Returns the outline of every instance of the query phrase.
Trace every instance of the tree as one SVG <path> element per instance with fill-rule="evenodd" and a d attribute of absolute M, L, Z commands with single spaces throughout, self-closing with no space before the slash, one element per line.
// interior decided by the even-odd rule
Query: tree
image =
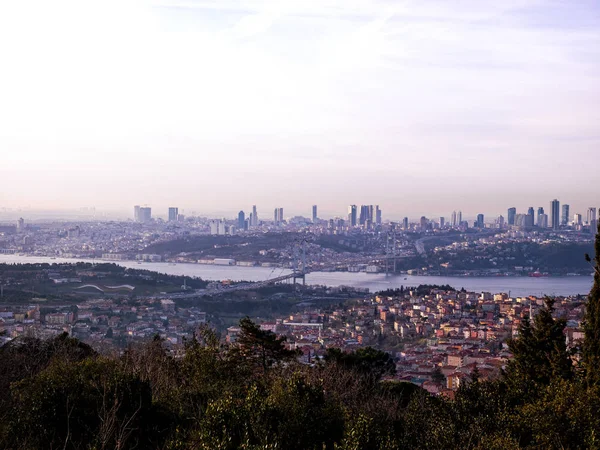
<path fill-rule="evenodd" d="M 237 346 L 234 352 L 234 357 L 237 353 L 246 361 L 261 368 L 264 373 L 275 364 L 285 361 L 291 360 L 298 356 L 299 352 L 287 349 L 285 345 L 287 339 L 285 336 L 279 337 L 272 332 L 263 330 L 250 319 L 247 317 L 240 320 L 240 331 L 237 341 Z"/>
<path fill-rule="evenodd" d="M 394 375 L 396 371 L 395 363 L 392 358 L 388 353 L 378 350 L 372 347 L 367 347 L 358 349 L 353 352 L 344 352 L 337 348 L 328 348 L 325 355 L 325 361 L 336 363 L 361 373 L 371 375 L 376 381 L 387 375 Z"/>
<path fill-rule="evenodd" d="M 554 299 L 546 298 L 545 305 L 534 318 L 533 325 L 526 317 L 519 327 L 519 336 L 508 341 L 509 348 L 513 355 L 512 359 L 508 362 L 505 377 L 510 384 L 526 396 L 534 393 L 541 386 L 547 385 L 554 379 L 559 378 L 567 380 L 572 378 L 574 374 L 572 362 L 566 344 L 564 332 L 567 322 L 563 319 L 555 319 L 552 315 L 554 308 Z"/>
<path fill-rule="evenodd" d="M 431 376 L 432 380 L 435 384 L 439 386 L 443 386 L 446 380 L 446 378 L 443 374 L 440 367 L 436 366 L 433 371 Z"/>
<path fill-rule="evenodd" d="M 600 346 L 600 232 L 596 234 L 595 243 L 594 272 L 594 283 L 588 297 L 584 319 L 584 334 L 585 338 L 582 345 L 582 366 L 585 378 L 588 386 L 600 386 Z M 586 253 L 586 259 L 591 263 L 591 258 Z"/>
<path fill-rule="evenodd" d="M 14 384 L 11 388 L 14 398 L 13 414 L 10 419 L 8 436 L 15 441 L 9 447 L 28 448 L 109 448 L 121 449 L 139 446 L 147 448 L 159 443 L 153 439 L 167 426 L 153 406 L 150 386 L 135 376 L 124 372 L 116 361 L 97 358 L 76 363 L 60 362 L 53 364 L 35 376 Z"/>

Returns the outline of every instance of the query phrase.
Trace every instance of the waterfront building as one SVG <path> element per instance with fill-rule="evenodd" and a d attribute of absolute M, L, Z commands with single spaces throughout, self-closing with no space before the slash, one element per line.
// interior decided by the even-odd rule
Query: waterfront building
<path fill-rule="evenodd" d="M 590 233 L 594 235 L 597 233 L 598 224 L 597 221 L 597 211 L 595 207 L 591 207 L 588 209 L 587 216 L 587 223 L 590 229 Z"/>

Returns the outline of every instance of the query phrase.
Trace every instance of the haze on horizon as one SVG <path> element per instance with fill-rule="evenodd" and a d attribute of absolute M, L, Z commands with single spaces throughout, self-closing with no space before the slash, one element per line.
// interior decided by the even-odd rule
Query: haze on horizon
<path fill-rule="evenodd" d="M 263 217 L 270 218 L 273 206 L 284 206 L 287 213 L 309 215 L 312 203 L 324 214 L 345 214 L 347 204 L 380 204 L 386 218 L 426 214 L 446 214 L 457 208 L 471 215 L 504 213 L 508 207 L 548 206 L 555 196 L 583 215 L 588 206 L 600 206 L 599 189 L 592 186 L 600 168 L 600 6 L 591 0 L 578 2 L 515 0 L 496 2 L 467 1 L 255 0 L 63 1 L 14 1 L 0 3 L 0 150 L 0 208 L 70 209 L 85 206 L 130 212 L 134 204 L 149 204 L 158 215 L 164 215 L 168 205 L 205 213 L 233 214 L 256 203 Z"/>

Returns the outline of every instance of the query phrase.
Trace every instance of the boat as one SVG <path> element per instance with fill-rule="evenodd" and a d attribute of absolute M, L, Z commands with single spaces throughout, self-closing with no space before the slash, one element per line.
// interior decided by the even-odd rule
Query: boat
<path fill-rule="evenodd" d="M 527 275 L 530 277 L 535 277 L 535 278 L 547 276 L 547 274 L 543 273 L 542 273 L 538 270 L 534 271 L 536 272 L 532 272 Z"/>

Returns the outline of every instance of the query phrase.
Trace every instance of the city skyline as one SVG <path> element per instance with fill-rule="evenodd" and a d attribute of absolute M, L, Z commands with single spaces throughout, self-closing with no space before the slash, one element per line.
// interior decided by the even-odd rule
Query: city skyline
<path fill-rule="evenodd" d="M 273 215 L 272 210 L 283 210 L 282 206 L 268 207 L 262 207 L 258 205 L 247 205 L 243 208 L 214 212 L 183 208 L 169 203 L 169 207 L 157 207 L 152 204 L 143 204 L 139 203 L 125 211 L 109 211 L 96 209 L 92 207 L 85 207 L 69 210 L 39 210 L 23 208 L 5 209 L 0 204 L 0 221 L 22 215 L 32 214 L 34 221 L 36 215 L 48 215 L 55 219 L 68 219 L 77 216 L 96 216 L 124 220 L 131 219 L 138 221 L 138 209 L 150 208 L 153 217 L 173 221 L 179 216 L 180 220 L 188 216 L 193 217 L 204 217 L 220 219 L 225 218 L 229 220 L 238 217 L 239 212 L 244 212 L 249 219 L 253 218 L 253 213 L 257 211 L 258 220 L 272 221 Z M 285 206 L 286 215 L 282 219 L 300 216 L 312 220 L 316 207 L 319 211 L 318 219 L 342 218 L 346 219 L 349 215 L 351 205 L 356 207 L 356 223 L 359 223 L 360 208 L 370 206 L 375 208 L 374 213 L 379 212 L 382 221 L 402 222 L 405 217 L 409 217 L 411 222 L 418 222 L 422 215 L 429 220 L 438 221 L 441 216 L 449 223 L 453 222 L 453 213 L 459 214 L 461 220 L 475 221 L 480 214 L 484 215 L 486 223 L 494 223 L 500 215 L 510 225 L 511 209 L 515 209 L 514 215 L 531 215 L 536 209 L 538 214 L 533 216 L 533 224 L 537 226 L 540 214 L 546 211 L 545 216 L 551 225 L 553 200 L 549 200 L 546 207 L 543 203 L 526 206 L 512 206 L 500 211 L 487 211 L 486 207 L 476 211 L 465 211 L 460 208 L 447 209 L 441 212 L 427 213 L 403 214 L 396 216 L 391 216 L 387 214 L 388 209 L 383 204 L 364 204 L 354 203 L 336 211 L 323 211 L 319 205 L 315 204 L 309 205 L 305 208 Z M 562 203 L 559 198 L 559 206 L 558 219 L 560 225 L 565 225 L 565 205 L 567 209 L 567 217 L 570 224 L 575 214 L 581 214 L 585 220 L 590 208 L 600 208 L 592 205 L 583 206 L 579 209 L 572 207 L 573 203 Z M 376 213 L 372 219 L 376 222 Z"/>
<path fill-rule="evenodd" d="M 600 43 L 599 8 L 594 2 L 560 3 L 548 1 L 466 2 L 327 2 L 184 1 L 163 0 L 156 2 L 4 2 L 0 7 L 0 45 L 5 69 L 0 75 L 3 162 L 0 168 L 0 208 L 69 209 L 91 204 L 100 210 L 128 211 L 131 205 L 147 203 L 163 209 L 176 202 L 183 210 L 232 215 L 242 205 L 263 204 L 265 211 L 285 203 L 290 214 L 304 211 L 318 201 L 321 216 L 340 214 L 344 204 L 379 203 L 388 217 L 448 214 L 446 205 L 460 203 L 461 210 L 489 216 L 503 211 L 516 198 L 528 206 L 561 193 L 580 214 L 598 199 L 581 181 L 586 174 L 600 172 L 598 145 Z M 559 166 L 561 177 L 550 177 Z M 545 180 L 552 178 L 551 194 Z"/>

